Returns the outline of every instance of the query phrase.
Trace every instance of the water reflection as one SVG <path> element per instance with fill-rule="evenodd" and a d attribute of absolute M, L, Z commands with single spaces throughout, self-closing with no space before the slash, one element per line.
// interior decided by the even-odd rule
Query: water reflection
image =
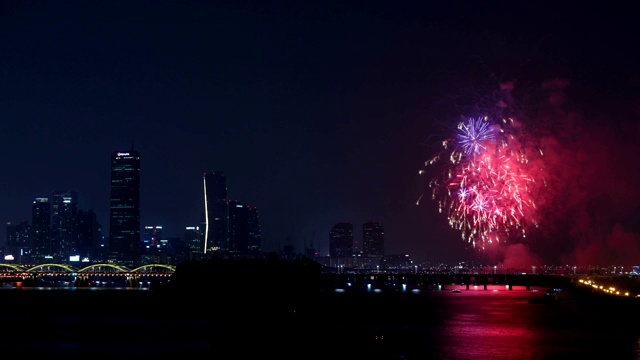
<path fill-rule="evenodd" d="M 476 295 L 474 299 L 450 299 L 455 305 L 444 318 L 440 335 L 440 343 L 444 345 L 440 350 L 441 357 L 459 359 L 472 357 L 476 359 L 489 358 L 509 358 L 528 359 L 541 358 L 536 345 L 540 343 L 536 338 L 538 334 L 533 328 L 526 314 L 526 307 L 530 306 L 526 298 L 518 296 L 506 296 L 487 293 L 483 301 L 479 303 Z"/>
<path fill-rule="evenodd" d="M 441 328 L 436 334 L 437 358 L 458 359 L 543 359 L 582 356 L 592 358 L 596 354 L 605 355 L 609 358 L 638 358 L 640 346 L 638 332 L 611 327 L 621 320 L 614 320 L 607 315 L 607 309 L 601 308 L 599 313 L 592 307 L 584 307 L 569 298 L 558 302 L 531 302 L 532 293 L 506 292 L 491 292 L 479 293 L 470 291 L 457 294 L 443 294 L 448 300 L 443 303 Z"/>

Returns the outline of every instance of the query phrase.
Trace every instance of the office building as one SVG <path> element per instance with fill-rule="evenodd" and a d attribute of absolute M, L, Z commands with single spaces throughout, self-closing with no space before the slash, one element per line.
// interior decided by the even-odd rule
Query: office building
<path fill-rule="evenodd" d="M 229 215 L 227 193 L 226 178 L 222 171 L 206 172 L 203 177 L 204 185 L 204 253 L 219 251 L 228 251 L 229 247 Z"/>
<path fill-rule="evenodd" d="M 141 239 L 140 234 L 141 230 L 140 219 L 140 153 L 132 149 L 128 151 L 114 151 L 111 155 L 111 184 L 109 228 L 109 258 L 123 265 L 137 265 L 140 260 L 141 247 L 140 243 Z"/>
<path fill-rule="evenodd" d="M 158 246 L 160 242 L 163 238 L 163 226 L 144 226 L 143 242 L 144 246 L 148 248 L 150 247 L 154 247 Z"/>
<path fill-rule="evenodd" d="M 145 226 L 143 234 L 143 252 L 150 253 L 155 253 L 160 246 L 160 242 L 163 238 L 163 230 L 162 226 Z"/>
<path fill-rule="evenodd" d="M 201 234 L 200 227 L 198 226 L 185 226 L 184 239 L 187 247 L 190 254 L 202 254 L 204 246 L 203 241 Z M 187 257 L 191 259 L 191 256 Z"/>
<path fill-rule="evenodd" d="M 141 253 L 142 263 L 146 264 L 155 263 L 168 263 L 169 259 L 169 241 L 163 236 L 163 227 L 157 225 L 155 226 L 144 226 L 143 232 L 143 236 Z"/>
<path fill-rule="evenodd" d="M 236 200 L 228 200 L 229 218 L 229 251 L 234 253 L 245 254 L 259 253 L 260 249 L 261 233 L 257 209 L 252 206 L 244 204 Z"/>

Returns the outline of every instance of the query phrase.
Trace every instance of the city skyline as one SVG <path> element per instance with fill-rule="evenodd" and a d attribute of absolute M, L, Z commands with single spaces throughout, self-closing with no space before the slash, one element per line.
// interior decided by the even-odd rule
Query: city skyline
<path fill-rule="evenodd" d="M 163 225 L 144 225 L 140 223 L 139 203 L 141 154 L 132 148 L 128 150 L 120 150 L 111 152 L 111 170 L 110 215 L 108 228 L 90 219 L 96 215 L 91 208 L 87 211 L 78 207 L 78 190 L 55 190 L 51 197 L 36 197 L 32 206 L 32 220 L 14 224 L 6 222 L 7 238 L 21 235 L 25 227 L 33 229 L 33 259 L 39 262 L 47 262 L 44 257 L 63 262 L 72 257 L 95 262 L 101 245 L 107 246 L 105 259 L 109 258 L 124 264 L 139 264 L 144 251 L 150 247 L 160 246 L 160 241 L 167 241 L 168 237 L 163 237 Z M 256 208 L 236 200 L 227 199 L 226 180 L 223 171 L 204 172 L 203 212 L 198 226 L 184 226 L 184 237 L 179 236 L 186 246 L 191 247 L 189 233 L 197 230 L 198 249 L 190 249 L 203 255 L 222 251 L 256 255 L 261 252 L 261 235 L 259 219 Z M 320 254 L 312 241 L 304 244 L 304 250 L 296 249 L 290 242 L 275 251 L 286 256 L 288 246 L 293 250 L 292 256 L 348 258 L 358 254 L 367 257 L 375 257 L 378 264 L 384 255 L 384 226 L 378 222 L 364 222 L 361 240 L 353 237 L 353 224 L 349 222 L 337 222 L 329 233 L 329 254 Z M 29 244 L 15 238 L 7 254 L 16 257 L 24 250 L 32 248 Z M 347 224 L 350 228 L 348 237 L 334 244 L 334 229 Z M 85 236 L 78 237 L 78 232 L 89 231 Z M 90 227 L 83 229 L 83 222 Z M 101 234 L 105 239 L 96 238 Z M 4 242 L 0 249 L 9 243 Z M 45 209 L 47 214 L 40 215 Z"/>
<path fill-rule="evenodd" d="M 417 261 L 451 262 L 477 258 L 506 266 L 519 263 L 630 264 L 640 257 L 640 175 L 633 156 L 638 153 L 640 86 L 633 11 L 618 5 L 615 9 L 577 1 L 521 3 L 455 1 L 447 3 L 411 0 L 404 2 L 379 1 L 273 2 L 78 2 L 14 1 L 0 4 L 0 66 L 4 70 L 0 90 L 0 150 L 3 154 L 0 177 L 0 220 L 17 224 L 30 218 L 32 200 L 60 189 L 78 190 L 78 208 L 94 211 L 105 230 L 109 227 L 109 156 L 112 151 L 134 148 L 142 154 L 140 206 L 141 226 L 163 226 L 165 237 L 182 236 L 186 227 L 198 225 L 204 204 L 202 173 L 223 170 L 228 184 L 228 199 L 252 205 L 259 210 L 263 251 L 276 251 L 291 242 L 298 253 L 312 242 L 322 255 L 329 253 L 329 232 L 336 222 L 353 222 L 355 239 L 362 240 L 361 224 L 372 221 L 384 224 L 386 254 L 410 254 Z M 510 134 L 519 134 L 509 149 L 513 155 L 520 144 L 531 153 L 544 153 L 542 176 L 522 176 L 522 184 L 553 184 L 534 193 L 511 191 L 509 199 L 518 202 L 524 193 L 533 205 L 500 240 L 492 239 L 481 253 L 471 245 L 468 235 L 451 226 L 448 212 L 434 195 L 431 179 L 443 180 L 449 173 L 428 177 L 418 175 L 443 147 L 441 139 L 455 138 L 458 123 L 490 115 L 496 128 L 506 113 L 516 116 Z M 508 239 L 522 225 L 527 227 L 526 238 Z M 472 169 L 473 161 L 464 161 L 457 170 Z M 498 172 L 477 178 L 493 182 Z"/>
<path fill-rule="evenodd" d="M 236 244 L 252 248 L 251 252 L 261 250 L 259 217 L 255 206 L 227 198 L 226 189 L 226 179 L 223 171 L 204 172 L 203 207 L 198 225 L 186 225 L 181 236 L 163 236 L 163 224 L 152 225 L 139 223 L 139 172 L 141 160 L 141 154 L 133 148 L 128 150 L 111 151 L 111 172 L 110 213 L 108 226 L 100 223 L 91 226 L 96 227 L 105 239 L 93 239 L 97 244 L 75 243 L 76 231 L 81 231 L 76 222 L 82 223 L 89 220 L 80 216 L 95 216 L 94 209 L 78 208 L 79 193 L 76 189 L 54 190 L 51 196 L 38 196 L 32 201 L 31 220 L 26 220 L 15 223 L 8 222 L 4 225 L 14 233 L 16 226 L 34 227 L 35 248 L 46 246 L 47 250 L 36 251 L 40 256 L 45 255 L 79 254 L 81 258 L 89 259 L 93 256 L 78 250 L 103 243 L 109 245 L 109 257 L 125 263 L 133 260 L 128 256 L 140 257 L 140 253 L 129 254 L 126 249 L 139 243 L 138 251 L 143 251 L 146 245 L 159 245 L 159 241 L 171 238 L 179 238 L 188 242 L 186 233 L 201 228 L 198 232 L 202 242 L 200 252 L 205 255 L 220 251 L 243 251 L 239 249 L 233 249 L 228 245 L 234 232 L 251 232 L 240 236 L 255 238 L 248 243 Z M 362 238 L 354 238 L 353 224 L 349 222 L 336 222 L 328 234 L 330 251 L 326 254 L 319 254 L 312 239 L 303 244 L 304 249 L 296 249 L 291 242 L 285 242 L 276 252 L 284 254 L 286 247 L 292 247 L 295 255 L 305 255 L 311 257 L 322 257 L 331 256 L 333 232 L 336 226 L 349 224 L 349 244 L 342 243 L 339 257 L 350 257 L 356 254 L 382 256 L 384 252 L 384 232 L 382 223 L 366 221 L 362 225 Z M 236 226 L 240 223 L 251 222 L 250 229 L 230 228 L 230 218 L 236 217 Z M 46 215 L 41 216 L 42 210 L 37 209 L 45 204 Z M 48 230 L 41 240 L 36 240 L 44 230 Z M 62 256 L 57 260 L 64 261 L 69 256 Z M 5 239 L 0 248 L 7 244 Z M 221 237 L 226 240 L 214 240 Z M 308 252 L 314 250 L 313 255 Z"/>

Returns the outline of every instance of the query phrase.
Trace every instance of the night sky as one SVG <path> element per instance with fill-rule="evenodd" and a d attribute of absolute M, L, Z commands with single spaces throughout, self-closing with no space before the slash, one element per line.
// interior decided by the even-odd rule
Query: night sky
<path fill-rule="evenodd" d="M 185 227 L 198 224 L 203 207 L 202 174 L 206 171 L 225 171 L 229 198 L 257 207 L 262 229 L 263 251 L 278 250 L 289 243 L 302 253 L 306 243 L 328 256 L 328 234 L 334 222 L 353 222 L 357 241 L 364 221 L 381 221 L 385 229 L 385 253 L 410 255 L 417 261 L 453 262 L 480 259 L 515 266 L 522 264 L 640 265 L 640 178 L 639 169 L 640 61 L 636 35 L 639 29 L 631 5 L 588 4 L 578 1 L 216 1 L 10 1 L 0 4 L 0 150 L 0 220 L 10 222 L 31 221 L 31 201 L 60 189 L 78 189 L 80 209 L 94 210 L 108 235 L 110 153 L 133 147 L 141 153 L 141 225 L 162 225 L 165 237 L 182 237 Z M 492 111 L 497 101 L 505 98 L 545 149 L 548 188 L 540 198 L 541 223 L 524 244 L 497 247 L 479 255 L 452 229 L 432 201 L 415 202 L 428 188 L 418 172 L 432 153 L 441 124 L 454 124 L 462 117 Z"/>

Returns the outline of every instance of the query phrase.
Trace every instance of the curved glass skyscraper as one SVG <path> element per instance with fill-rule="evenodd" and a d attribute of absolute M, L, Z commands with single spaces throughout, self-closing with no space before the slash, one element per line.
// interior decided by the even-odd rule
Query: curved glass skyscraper
<path fill-rule="evenodd" d="M 227 198 L 227 190 L 225 174 L 221 171 L 205 172 L 203 177 L 204 193 L 204 253 L 215 251 L 229 251 L 229 212 Z"/>

